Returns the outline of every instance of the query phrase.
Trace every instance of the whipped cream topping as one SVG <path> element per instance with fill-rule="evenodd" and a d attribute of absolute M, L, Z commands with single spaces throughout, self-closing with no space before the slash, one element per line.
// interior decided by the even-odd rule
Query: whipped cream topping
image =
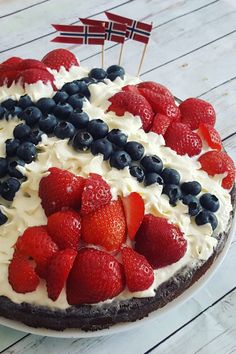
<path fill-rule="evenodd" d="M 62 309 L 69 307 L 64 290 L 55 302 L 48 298 L 45 281 L 41 280 L 39 287 L 33 293 L 21 294 L 14 292 L 8 281 L 8 266 L 13 254 L 13 248 L 17 239 L 27 227 L 46 224 L 47 220 L 42 208 L 38 192 L 39 183 L 42 177 L 48 174 L 47 169 L 53 166 L 66 169 L 78 175 L 87 177 L 91 171 L 100 174 L 110 184 L 113 200 L 121 195 L 125 196 L 134 191 L 138 192 L 145 201 L 145 213 L 150 213 L 157 216 L 165 216 L 172 222 L 178 225 L 185 235 L 188 244 L 187 251 L 183 258 L 173 264 L 154 271 L 156 279 L 150 288 L 142 292 L 132 293 L 126 289 L 114 299 L 116 300 L 140 297 L 154 296 L 156 288 L 171 277 L 185 266 L 193 268 L 199 265 L 210 257 L 218 241 L 214 236 L 226 230 L 232 206 L 229 192 L 221 187 L 221 182 L 225 175 L 217 175 L 213 178 L 208 176 L 206 172 L 200 170 L 200 165 L 195 158 L 191 158 L 187 155 L 183 156 L 177 155 L 176 152 L 166 147 L 163 137 L 151 132 L 146 134 L 141 128 L 141 119 L 127 112 L 123 117 L 118 117 L 112 112 L 105 113 L 109 103 L 108 99 L 121 89 L 125 85 L 138 83 L 139 79 L 126 76 L 124 80 L 118 78 L 113 82 L 107 79 L 105 83 L 93 84 L 89 86 L 91 94 L 90 102 L 86 101 L 83 108 L 90 117 L 90 119 L 101 118 L 108 124 L 110 129 L 119 128 L 128 135 L 128 140 L 134 140 L 143 144 L 146 154 L 156 154 L 161 158 L 165 166 L 177 169 L 181 176 L 181 182 L 197 180 L 202 186 L 202 193 L 208 192 L 216 195 L 220 202 L 220 207 L 216 214 L 218 221 L 218 225 L 213 235 L 210 224 L 199 226 L 195 224 L 194 219 L 189 216 L 187 207 L 180 200 L 175 207 L 171 206 L 167 196 L 162 194 L 162 186 L 158 185 L 145 186 L 130 175 L 128 168 L 120 171 L 110 167 L 108 162 L 103 160 L 101 155 L 94 156 L 89 152 L 77 152 L 68 144 L 68 140 L 61 140 L 43 135 L 42 143 L 37 146 L 39 151 L 37 160 L 20 168 L 27 179 L 23 184 L 10 205 L 0 198 L 0 204 L 4 204 L 3 211 L 8 217 L 8 222 L 0 228 L 0 295 L 4 295 L 17 303 L 26 302 L 39 305 Z M 66 82 L 81 78 L 88 74 L 88 70 L 80 67 L 72 67 L 69 72 L 62 68 L 59 72 L 52 71 L 59 88 Z M 5 156 L 4 143 L 7 138 L 11 138 L 14 127 L 20 122 L 16 118 L 9 121 L 0 120 L 0 156 Z M 32 91 L 31 97 L 51 97 L 43 84 L 37 83 Z M 3 86 L 0 90 L 0 97 L 6 100 L 8 94 Z M 12 96 L 12 98 L 20 97 L 14 95 L 21 95 L 19 87 Z"/>

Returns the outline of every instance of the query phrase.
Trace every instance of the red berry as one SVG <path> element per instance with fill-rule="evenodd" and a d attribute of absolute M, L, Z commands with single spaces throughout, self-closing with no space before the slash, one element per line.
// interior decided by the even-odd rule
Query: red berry
<path fill-rule="evenodd" d="M 209 103 L 201 99 L 195 98 L 188 98 L 180 104 L 179 108 L 181 113 L 181 122 L 185 124 L 189 125 L 192 130 L 198 129 L 200 123 L 204 123 L 213 126 L 215 125 L 216 117 L 216 115 L 213 106 Z"/>
<path fill-rule="evenodd" d="M 24 59 L 18 64 L 17 69 L 18 70 L 23 71 L 27 69 L 36 69 L 47 70 L 47 66 L 40 61 L 35 59 Z"/>
<path fill-rule="evenodd" d="M 154 116 L 154 117 L 152 126 L 150 130 L 150 131 L 155 133 L 159 135 L 164 135 L 166 132 L 172 120 L 172 119 L 162 114 L 158 113 Z"/>
<path fill-rule="evenodd" d="M 68 50 L 64 49 L 55 49 L 48 53 L 42 60 L 43 63 L 48 67 L 55 70 L 59 71 L 61 67 L 63 67 L 67 70 L 68 70 L 73 66 L 79 66 L 79 64 L 74 54 Z"/>
<path fill-rule="evenodd" d="M 137 94 L 139 95 L 140 93 L 136 85 L 127 85 L 123 87 L 122 86 L 122 91 L 129 92 L 133 92 L 131 93 Z"/>
<path fill-rule="evenodd" d="M 186 251 L 187 247 L 187 242 L 185 239 L 183 234 L 177 226 L 169 223 L 167 219 L 160 217 L 156 217 L 150 214 L 146 214 L 144 218 L 143 222 L 137 233 L 136 238 L 135 250 L 146 257 L 148 261 L 154 269 L 160 268 L 171 264 L 176 262 L 183 257 Z"/>
<path fill-rule="evenodd" d="M 27 258 L 21 254 L 19 252 L 15 251 L 12 259 L 10 262 L 8 270 L 8 279 L 14 291 L 18 293 L 26 293 L 35 291 L 37 287 L 39 284 L 39 278 L 35 271 L 33 266 Z"/>
<path fill-rule="evenodd" d="M 48 221 L 47 226 L 48 232 L 52 239 L 58 246 L 61 249 L 72 248 L 70 249 L 78 250 L 79 242 L 81 235 L 81 219 L 79 213 L 73 210 L 68 210 L 64 211 L 60 211 L 53 214 L 48 217 Z"/>
<path fill-rule="evenodd" d="M 116 296 L 124 290 L 125 282 L 123 266 L 117 261 L 115 257 L 102 251 L 90 248 L 83 248 L 78 254 L 74 262 L 74 264 L 67 281 L 67 300 L 70 305 L 87 304 L 100 302 Z"/>
<path fill-rule="evenodd" d="M 1 69 L 18 70 L 18 67 L 20 63 L 21 63 L 23 59 L 19 57 L 12 57 L 8 59 L 0 64 L 0 71 Z"/>
<path fill-rule="evenodd" d="M 112 197 L 109 185 L 106 183 L 100 175 L 93 173 L 91 173 L 87 179 L 85 183 L 84 188 L 82 195 L 82 199 L 81 212 L 84 215 L 92 212 L 107 204 L 111 201 Z"/>
<path fill-rule="evenodd" d="M 212 148 L 213 149 L 220 151 L 222 150 L 222 143 L 221 138 L 219 134 L 215 129 L 214 127 L 208 124 L 199 123 L 199 132 L 206 142 L 207 142 L 208 146 Z"/>
<path fill-rule="evenodd" d="M 201 139 L 198 134 L 194 132 L 186 125 L 182 123 L 172 123 L 168 128 L 166 132 L 164 137 L 165 139 L 166 145 L 177 152 L 177 154 L 182 155 L 188 154 L 190 156 L 199 155 L 202 149 L 202 143 Z"/>
<path fill-rule="evenodd" d="M 7 85 L 7 87 L 10 87 L 14 81 L 15 81 L 19 74 L 19 71 L 14 70 L 10 70 L 9 69 L 2 71 L 1 69 L 0 74 L 0 86 Z"/>
<path fill-rule="evenodd" d="M 112 96 L 109 100 L 112 104 L 109 106 L 108 111 L 112 111 L 116 113 L 117 116 L 123 116 L 125 112 L 129 112 L 135 116 L 139 116 L 142 122 L 143 128 L 146 132 L 150 129 L 153 119 L 154 114 L 152 109 L 150 105 L 146 99 L 142 96 L 136 94 L 132 92 L 127 92 L 121 91 Z"/>
<path fill-rule="evenodd" d="M 152 284 L 154 280 L 154 273 L 153 269 L 144 256 L 136 252 L 130 248 L 126 247 L 121 251 L 122 255 L 122 259 L 124 267 L 126 280 L 126 284 L 128 288 L 131 292 L 147 290 Z"/>
<path fill-rule="evenodd" d="M 45 84 L 52 84 L 50 85 L 54 88 L 52 89 L 56 89 L 55 85 L 54 84 L 54 76 L 46 70 L 31 68 L 32 69 L 27 69 L 19 73 L 16 79 L 16 81 L 21 83 L 24 88 L 26 84 L 33 84 L 39 81 L 41 81 Z"/>
<path fill-rule="evenodd" d="M 118 200 L 106 205 L 92 213 L 88 214 L 82 216 L 82 240 L 90 244 L 98 245 L 104 247 L 108 251 L 116 251 L 120 249 L 121 245 L 125 242 L 126 238 L 126 225 L 124 213 L 121 201 Z"/>
<path fill-rule="evenodd" d="M 235 179 L 235 169 L 233 160 L 230 157 L 226 152 L 220 151 L 209 151 L 200 156 L 198 160 L 200 163 L 203 170 L 207 172 L 210 176 L 214 176 L 216 174 L 220 174 L 227 173 L 227 176 L 223 178 L 222 183 L 222 187 L 226 189 L 231 189 L 234 183 Z"/>
<path fill-rule="evenodd" d="M 51 259 L 48 267 L 47 282 L 47 288 L 48 296 L 54 301 L 56 301 L 65 285 L 66 281 L 71 270 L 75 259 L 77 255 L 76 251 L 72 249 L 66 249 L 56 253 Z"/>
<path fill-rule="evenodd" d="M 127 196 L 122 198 L 122 201 L 125 215 L 126 219 L 127 229 L 129 238 L 132 240 L 135 238 L 136 233 L 140 226 L 142 222 L 144 215 L 144 202 L 142 198 L 139 193 L 133 192 Z"/>
<path fill-rule="evenodd" d="M 147 82 L 142 82 L 136 85 L 138 89 L 147 89 L 152 91 L 156 93 L 157 94 L 163 95 L 169 98 L 172 98 L 173 103 L 174 102 L 174 98 L 172 94 L 165 86 L 155 82 L 151 81 L 145 81 Z"/>
<path fill-rule="evenodd" d="M 75 209 L 79 209 L 81 204 L 82 193 L 84 188 L 85 179 L 81 177 L 75 175 L 68 171 L 64 170 L 54 167 L 49 169 L 50 174 L 46 177 L 42 178 L 39 185 L 39 195 L 42 201 L 42 206 L 47 216 L 61 210 L 65 210 L 71 208 Z"/>

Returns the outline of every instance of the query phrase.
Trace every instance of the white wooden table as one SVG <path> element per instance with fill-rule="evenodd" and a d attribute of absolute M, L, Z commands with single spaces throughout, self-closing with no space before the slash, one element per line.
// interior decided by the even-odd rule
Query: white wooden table
<path fill-rule="evenodd" d="M 0 62 L 11 56 L 19 56 L 27 58 L 40 58 L 50 50 L 57 46 L 49 42 L 54 36 L 51 23 L 78 23 L 78 17 L 104 18 L 103 11 L 108 10 L 121 15 L 154 23 L 154 29 L 142 71 L 142 79 L 158 81 L 166 85 L 180 99 L 195 96 L 208 100 L 213 104 L 217 112 L 217 127 L 222 137 L 226 149 L 235 161 L 236 153 L 236 0 L 109 0 L 91 0 L 87 1 L 69 0 L 0 0 Z M 53 354 L 66 353 L 118 353 L 136 354 L 140 353 L 189 354 L 195 353 L 214 354 L 236 353 L 236 279 L 235 275 L 236 261 L 236 234 L 223 264 L 209 283 L 192 299 L 160 320 L 153 321 L 126 333 L 90 339 L 55 339 L 27 334 L 0 326 L 0 353 L 18 354 L 47 353 Z M 123 64 L 128 72 L 135 74 L 142 50 L 142 44 L 129 41 L 125 46 Z M 71 48 L 79 57 L 84 65 L 95 66 L 100 65 L 99 47 L 86 46 L 88 47 Z M 115 45 L 107 44 L 105 58 L 107 65 L 117 62 L 119 48 Z"/>

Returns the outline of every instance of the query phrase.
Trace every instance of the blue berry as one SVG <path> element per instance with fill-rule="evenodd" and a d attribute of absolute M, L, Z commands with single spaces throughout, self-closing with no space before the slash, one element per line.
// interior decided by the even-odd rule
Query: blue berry
<path fill-rule="evenodd" d="M 73 108 L 70 104 L 66 103 L 58 103 L 54 108 L 53 113 L 57 118 L 63 120 L 67 120 L 72 112 L 73 112 Z"/>
<path fill-rule="evenodd" d="M 91 146 L 91 151 L 93 155 L 102 154 L 104 160 L 108 160 L 110 157 L 113 151 L 113 147 L 111 142 L 105 138 L 103 138 L 94 141 Z"/>
<path fill-rule="evenodd" d="M 103 80 L 105 77 L 106 79 L 107 73 L 104 69 L 100 68 L 95 68 L 91 70 L 89 74 L 89 77 L 93 78 L 97 80 Z"/>
<path fill-rule="evenodd" d="M 58 123 L 55 128 L 54 131 L 55 136 L 61 139 L 65 139 L 73 137 L 73 136 L 75 133 L 75 128 L 71 123 L 63 121 L 62 121 Z"/>
<path fill-rule="evenodd" d="M 37 129 L 33 131 L 31 131 L 29 138 L 27 140 L 36 145 L 42 140 L 42 138 L 43 132 L 41 130 Z"/>
<path fill-rule="evenodd" d="M 42 116 L 42 113 L 40 109 L 36 107 L 32 106 L 29 107 L 28 107 L 20 114 L 20 118 L 25 121 L 27 125 L 32 126 L 34 126 L 39 120 Z"/>
<path fill-rule="evenodd" d="M 49 115 L 41 117 L 39 121 L 39 128 L 45 133 L 49 134 L 53 133 L 55 127 L 57 123 L 57 119 L 54 115 L 50 114 Z"/>
<path fill-rule="evenodd" d="M 20 146 L 20 140 L 16 139 L 8 139 L 5 141 L 6 147 L 6 153 L 7 157 L 12 157 L 16 155 L 17 148 Z"/>
<path fill-rule="evenodd" d="M 165 184 L 169 184 L 178 185 L 180 182 L 180 174 L 174 169 L 168 168 L 164 168 L 161 174 L 161 175 L 163 179 Z"/>
<path fill-rule="evenodd" d="M 179 186 L 175 184 L 168 184 L 164 185 L 162 193 L 167 195 L 169 198 L 169 202 L 172 206 L 176 206 L 177 201 L 182 197 L 182 195 L 181 190 Z"/>
<path fill-rule="evenodd" d="M 21 159 L 27 163 L 31 163 L 36 157 L 36 148 L 34 144 L 30 142 L 24 142 L 18 147 L 17 152 L 17 156 Z"/>
<path fill-rule="evenodd" d="M 66 83 L 62 86 L 61 91 L 65 91 L 68 95 L 73 95 L 79 92 L 79 88 L 80 89 L 77 81 L 74 81 Z"/>
<path fill-rule="evenodd" d="M 124 133 L 119 129 L 112 129 L 108 134 L 107 136 L 108 140 L 112 142 L 114 144 L 120 147 L 123 147 L 127 142 L 127 135 Z"/>
<path fill-rule="evenodd" d="M 0 209 L 0 226 L 6 223 L 8 219 L 6 215 L 4 214 L 3 213 Z"/>
<path fill-rule="evenodd" d="M 1 188 L 1 196 L 5 199 L 9 201 L 12 201 L 14 198 L 16 193 L 19 189 L 20 188 L 20 184 L 19 180 L 13 177 L 10 177 L 2 183 Z"/>
<path fill-rule="evenodd" d="M 90 121 L 89 120 L 87 127 L 87 129 L 91 135 L 92 135 L 94 139 L 104 138 L 108 133 L 109 128 L 108 127 L 108 126 L 103 120 L 99 119 L 94 119 Z"/>
<path fill-rule="evenodd" d="M 69 97 L 67 101 L 74 109 L 78 108 L 82 109 L 85 98 L 84 95 L 83 95 L 79 93 L 76 94 L 75 94 Z"/>
<path fill-rule="evenodd" d="M 21 123 L 14 128 L 13 133 L 13 134 L 15 138 L 20 140 L 21 141 L 27 140 L 27 139 L 30 135 L 31 129 L 27 124 Z"/>
<path fill-rule="evenodd" d="M 188 213 L 191 215 L 189 216 L 194 216 L 198 214 L 201 208 L 200 205 L 198 198 L 190 194 L 186 194 L 188 195 L 184 195 L 182 199 L 183 204 L 188 205 Z"/>
<path fill-rule="evenodd" d="M 59 91 L 54 95 L 53 100 L 54 100 L 56 104 L 61 103 L 65 103 L 69 97 L 69 94 L 65 91 Z"/>
<path fill-rule="evenodd" d="M 144 179 L 144 172 L 142 168 L 136 165 L 132 165 L 134 166 L 131 166 L 129 170 L 130 170 L 130 174 L 138 180 L 138 182 L 142 182 Z"/>
<path fill-rule="evenodd" d="M 114 167 L 120 170 L 126 168 L 124 167 L 130 166 L 132 160 L 131 159 L 130 155 L 125 151 L 119 150 L 121 151 L 116 151 L 112 153 L 110 160 L 110 163 L 111 167 Z"/>
<path fill-rule="evenodd" d="M 22 108 L 24 111 L 24 109 L 33 105 L 33 103 L 30 97 L 30 95 L 29 97 L 26 93 L 26 95 L 20 97 L 19 101 L 18 102 L 18 106 Z"/>
<path fill-rule="evenodd" d="M 40 109 L 43 114 L 47 114 L 52 112 L 56 104 L 54 100 L 51 98 L 41 98 L 36 102 L 36 106 Z"/>
<path fill-rule="evenodd" d="M 8 99 L 2 102 L 1 101 L 1 106 L 5 108 L 5 109 L 10 111 L 14 109 L 14 108 L 17 104 L 17 101 L 10 98 L 8 98 Z"/>
<path fill-rule="evenodd" d="M 97 82 L 95 81 L 96 80 L 91 77 L 85 77 L 83 78 L 78 81 L 83 82 L 86 84 L 89 84 Z"/>
<path fill-rule="evenodd" d="M 215 214 L 208 210 L 203 210 L 195 217 L 195 221 L 197 225 L 203 225 L 207 223 L 210 223 L 213 230 L 217 227 L 218 223 L 217 216 L 216 218 Z"/>
<path fill-rule="evenodd" d="M 7 110 L 5 113 L 5 117 L 7 121 L 8 120 L 11 118 L 18 117 L 20 117 L 22 112 L 22 108 L 17 106 L 14 106 L 11 110 Z"/>
<path fill-rule="evenodd" d="M 0 178 L 4 177 L 7 173 L 8 169 L 8 163 L 6 158 L 0 157 Z"/>
<path fill-rule="evenodd" d="M 3 119 L 5 115 L 6 109 L 0 105 L 0 119 Z"/>
<path fill-rule="evenodd" d="M 213 212 L 216 212 L 219 208 L 219 202 L 218 198 L 214 195 L 209 193 L 204 193 L 200 198 L 200 203 L 202 206 L 204 208 Z"/>
<path fill-rule="evenodd" d="M 198 195 L 201 191 L 201 184 L 199 182 L 195 181 L 190 181 L 192 182 L 185 182 L 181 184 L 181 188 L 182 192 L 186 194 L 190 194 L 195 196 Z"/>
<path fill-rule="evenodd" d="M 90 95 L 90 92 L 87 85 L 85 81 L 81 80 L 79 80 L 78 79 L 77 84 L 79 88 L 79 91 L 78 92 L 82 95 L 83 95 L 89 99 Z M 89 79 L 92 80 L 94 79 Z"/>
<path fill-rule="evenodd" d="M 148 156 L 144 156 L 141 161 L 141 165 L 147 173 L 152 172 L 158 173 L 159 175 L 162 170 L 163 166 L 163 162 L 162 161 L 158 156 L 154 155 L 146 155 Z"/>
<path fill-rule="evenodd" d="M 89 121 L 89 117 L 87 113 L 86 112 L 82 112 L 81 109 L 77 109 L 73 111 L 69 117 L 68 121 L 72 124 L 73 124 L 75 128 L 79 129 L 86 128 Z"/>
<path fill-rule="evenodd" d="M 13 160 L 8 163 L 8 174 L 12 177 L 16 177 L 14 178 L 20 179 L 24 177 L 24 176 L 21 171 L 17 169 L 17 166 L 24 166 L 25 162 L 21 160 Z"/>
<path fill-rule="evenodd" d="M 78 131 L 76 135 L 74 136 L 72 144 L 75 149 L 77 150 L 81 150 L 85 151 L 89 149 L 93 141 L 93 137 L 92 136 L 89 132 L 84 131 L 80 130 L 82 131 Z"/>
<path fill-rule="evenodd" d="M 125 72 L 124 68 L 118 65 L 114 65 L 110 66 L 107 70 L 107 78 L 111 80 L 112 81 L 113 81 L 118 77 L 120 77 L 122 79 L 124 78 Z"/>
<path fill-rule="evenodd" d="M 144 149 L 143 145 L 135 141 L 129 141 L 125 146 L 125 151 L 127 151 L 130 156 L 131 157 L 133 161 L 137 161 L 141 159 L 143 157 L 144 153 Z"/>
<path fill-rule="evenodd" d="M 145 175 L 144 184 L 146 186 L 152 185 L 152 184 L 156 183 L 160 185 L 163 185 L 163 180 L 160 175 L 154 172 L 150 172 Z"/>

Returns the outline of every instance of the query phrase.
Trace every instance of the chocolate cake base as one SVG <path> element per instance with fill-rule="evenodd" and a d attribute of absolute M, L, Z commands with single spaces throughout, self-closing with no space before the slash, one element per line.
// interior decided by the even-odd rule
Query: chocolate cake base
<path fill-rule="evenodd" d="M 154 297 L 142 298 L 135 298 L 123 301 L 114 301 L 109 304 L 105 304 L 101 306 L 89 305 L 72 306 L 65 310 L 52 310 L 47 307 L 37 306 L 26 303 L 17 304 L 13 302 L 8 298 L 4 296 L 0 296 L 0 316 L 10 319 L 19 321 L 29 326 L 37 328 L 40 327 L 61 331 L 67 328 L 78 328 L 87 331 L 92 331 L 104 329 L 121 322 L 132 322 L 143 318 L 153 311 L 161 308 L 176 298 L 197 281 L 209 268 L 218 256 L 222 250 L 228 237 L 231 228 L 235 210 L 236 194 L 235 187 L 231 193 L 231 197 L 233 208 L 227 230 L 218 236 L 219 241 L 215 250 L 211 257 L 197 268 L 193 269 L 186 267 L 177 273 L 170 279 L 159 286 Z"/>

